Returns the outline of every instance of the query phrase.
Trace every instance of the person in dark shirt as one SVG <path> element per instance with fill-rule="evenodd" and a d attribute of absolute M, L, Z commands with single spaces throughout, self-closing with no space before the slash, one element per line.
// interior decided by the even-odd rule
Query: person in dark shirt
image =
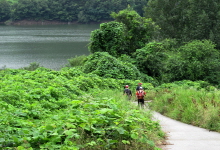
<path fill-rule="evenodd" d="M 140 87 L 144 88 L 142 87 L 142 83 L 138 83 L 138 86 L 136 88 L 136 92 L 140 90 Z"/>
<path fill-rule="evenodd" d="M 123 95 L 127 95 L 129 101 L 130 99 L 131 101 L 132 94 L 131 90 L 130 90 L 128 85 L 126 85 L 124 91 L 123 90 Z"/>

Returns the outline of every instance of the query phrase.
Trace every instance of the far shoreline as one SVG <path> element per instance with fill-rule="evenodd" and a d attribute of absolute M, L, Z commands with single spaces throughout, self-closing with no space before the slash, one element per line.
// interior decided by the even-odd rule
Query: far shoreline
<path fill-rule="evenodd" d="M 1 25 L 17 25 L 15 26 L 24 25 L 61 25 L 68 24 L 66 25 L 79 24 L 98 24 L 105 23 L 113 20 L 105 20 L 98 22 L 81 23 L 80 23 L 77 21 L 68 22 L 56 21 L 42 20 L 38 21 L 32 20 L 26 20 L 10 21 L 11 20 L 4 22 L 0 22 Z"/>

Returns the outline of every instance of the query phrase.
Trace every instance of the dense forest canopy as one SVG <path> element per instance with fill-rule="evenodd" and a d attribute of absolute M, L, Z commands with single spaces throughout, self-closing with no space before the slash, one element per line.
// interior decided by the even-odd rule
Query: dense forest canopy
<path fill-rule="evenodd" d="M 209 39 L 217 44 L 217 47 L 220 48 L 220 5 L 219 0 L 204 1 L 198 0 L 168 0 L 170 1 L 164 0 L 150 0 L 145 8 L 145 17 L 149 17 L 158 24 L 161 28 L 160 34 L 162 38 L 174 38 L 181 42 L 188 42 L 192 40 L 200 40 Z"/>
<path fill-rule="evenodd" d="M 103 0 L 48 0 L 0 0 L 0 22 L 6 21 L 10 19 L 15 20 L 21 20 L 25 19 L 34 20 L 52 20 L 69 22 L 73 21 L 77 21 L 82 23 L 95 22 L 99 22 L 103 20 L 113 20 L 110 16 L 110 12 L 117 12 L 125 8 L 129 5 L 140 14 L 143 15 L 143 7 L 147 5 L 147 0 L 107 0 L 109 1 Z"/>

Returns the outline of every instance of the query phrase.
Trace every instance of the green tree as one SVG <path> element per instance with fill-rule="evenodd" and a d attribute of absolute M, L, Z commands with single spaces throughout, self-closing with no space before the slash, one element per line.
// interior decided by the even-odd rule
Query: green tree
<path fill-rule="evenodd" d="M 70 21 L 77 20 L 77 16 L 79 12 L 80 7 L 81 9 L 80 1 L 77 2 L 69 0 L 18 0 L 18 2 L 13 4 L 13 8 L 12 17 L 14 20 L 18 20 L 27 19 L 38 20 L 42 19 L 43 20 L 49 20 L 66 21 Z"/>
<path fill-rule="evenodd" d="M 160 31 L 162 38 L 175 38 L 182 42 L 188 42 L 192 40 L 198 40 L 209 39 L 216 43 L 218 48 L 220 48 L 220 29 L 219 31 L 220 25 L 220 5 L 218 0 L 207 1 L 195 0 L 184 0 L 186 1 L 178 0 L 150 0 L 147 7 L 145 9 L 145 16 L 148 18 L 152 18 L 161 29 Z"/>
<path fill-rule="evenodd" d="M 157 27 L 151 19 L 147 19 L 143 17 L 142 17 L 135 11 L 132 8 L 128 7 L 128 8 L 123 10 L 118 13 L 112 13 L 111 16 L 118 22 L 119 22 L 123 23 L 126 27 L 126 38 L 127 48 L 126 50 L 130 55 L 136 51 L 136 49 L 139 49 L 145 46 L 145 44 L 152 40 L 153 38 L 153 37 L 158 29 Z"/>
<path fill-rule="evenodd" d="M 49 4 L 48 9 L 50 10 L 49 13 L 49 18 L 47 19 L 51 20 L 66 21 L 72 21 L 77 20 L 78 16 L 78 14 L 82 6 L 85 2 L 84 1 L 81 5 L 81 1 L 77 1 L 67 0 L 49 0 Z"/>
<path fill-rule="evenodd" d="M 147 6 L 148 0 L 135 0 L 134 5 L 131 5 L 134 10 L 138 12 L 138 14 L 140 14 L 143 18 L 144 14 L 144 7 Z"/>
<path fill-rule="evenodd" d="M 78 21 L 83 23 L 94 22 L 99 22 L 103 20 L 105 21 L 108 20 L 112 20 L 112 19 L 110 15 L 113 12 L 118 12 L 121 10 L 126 9 L 126 8 L 128 5 L 136 11 L 142 16 L 143 16 L 143 7 L 148 4 L 147 3 L 148 0 L 110 0 L 106 1 L 94 0 L 87 0 L 83 7 L 80 11 L 78 17 Z"/>
<path fill-rule="evenodd" d="M 219 83 L 219 77 L 215 78 L 217 77 L 215 76 L 220 74 L 219 70 L 220 66 L 219 58 L 220 54 L 218 50 L 216 49 L 215 48 L 215 44 L 208 40 L 198 41 L 199 40 L 195 40 L 193 41 L 188 43 L 180 47 L 179 50 L 184 61 L 184 65 L 180 69 L 184 70 L 184 74 L 182 75 L 183 79 L 188 79 L 193 81 L 200 80 L 205 80 L 209 79 L 208 81 L 211 83 Z"/>
<path fill-rule="evenodd" d="M 91 36 L 91 41 L 89 45 L 89 48 L 90 52 L 94 53 L 97 52 L 107 52 L 111 55 L 116 57 L 122 54 L 126 54 L 125 47 L 126 43 L 125 42 L 125 34 L 126 30 L 124 24 L 112 21 L 113 22 L 103 23 L 101 24 L 99 29 L 92 31 Z"/>
<path fill-rule="evenodd" d="M 83 23 L 94 22 L 100 22 L 102 20 L 112 20 L 112 17 L 111 19 L 110 14 L 114 7 L 112 2 L 110 1 L 106 1 L 100 2 L 99 0 L 95 0 L 93 1 L 87 1 L 83 7 L 83 8 L 79 13 L 78 17 L 78 21 Z"/>
<path fill-rule="evenodd" d="M 117 12 L 124 9 L 129 5 L 142 15 L 143 13 L 143 9 L 144 5 L 146 5 L 148 0 L 111 0 L 107 1 L 93 0 L 79 0 L 75 1 L 71 0 L 14 0 L 16 1 L 10 0 L 14 3 L 12 3 L 13 8 L 11 13 L 13 14 L 13 18 L 11 19 L 17 20 L 28 19 L 37 20 L 41 19 L 46 20 L 69 21 L 77 21 L 81 23 L 98 22 L 109 20 L 114 20 L 110 17 L 111 12 Z M 9 12 L 8 15 L 10 14 Z"/>
<path fill-rule="evenodd" d="M 116 20 L 111 22 L 101 24 L 100 29 L 98 29 L 92 32 L 91 36 L 91 40 L 89 48 L 92 53 L 97 52 L 107 52 L 112 55 L 116 57 L 118 57 L 123 54 L 126 54 L 131 56 L 136 50 L 145 46 L 145 44 L 152 40 L 154 33 L 157 29 L 157 28 L 151 20 L 140 16 L 137 12 L 130 8 L 121 11 L 117 14 L 118 13 L 112 13 L 113 18 Z"/>
<path fill-rule="evenodd" d="M 13 4 L 12 8 L 13 6 L 12 19 L 15 20 L 30 19 L 37 20 L 42 19 L 47 15 L 49 11 L 48 6 L 49 5 L 48 0 L 43 1 L 39 0 L 18 0 L 18 2 Z"/>
<path fill-rule="evenodd" d="M 183 16 L 182 11 L 187 8 L 187 3 L 186 1 L 174 0 L 168 0 L 170 1 L 164 0 L 149 0 L 147 7 L 145 7 L 145 17 L 150 18 L 158 24 L 161 29 L 160 32 L 160 36 L 161 34 L 162 38 L 178 38 L 180 35 L 184 26 L 184 19 L 186 18 L 182 18 Z"/>
<path fill-rule="evenodd" d="M 209 40 L 194 40 L 194 41 L 186 43 L 187 44 L 183 45 L 174 51 L 173 52 L 169 52 L 167 53 L 169 57 L 166 61 L 166 64 L 164 70 L 163 81 L 168 82 L 178 81 L 183 80 L 190 80 L 194 81 L 201 80 L 206 81 L 213 84 L 219 84 L 220 78 L 219 79 L 220 71 L 219 73 L 220 64 L 219 60 L 220 52 L 216 49 L 215 48 L 215 44 Z"/>
<path fill-rule="evenodd" d="M 11 6 L 9 2 L 6 0 L 1 0 L 0 3 L 0 22 L 2 22 L 10 19 L 10 15 L 11 9 L 10 11 Z"/>
<path fill-rule="evenodd" d="M 142 72 L 148 75 L 161 81 L 163 78 L 165 72 L 166 66 L 166 61 L 168 58 L 168 50 L 163 42 L 151 42 L 147 44 L 146 45 L 146 46 L 142 48 L 137 50 L 134 54 L 136 61 L 137 68 Z"/>

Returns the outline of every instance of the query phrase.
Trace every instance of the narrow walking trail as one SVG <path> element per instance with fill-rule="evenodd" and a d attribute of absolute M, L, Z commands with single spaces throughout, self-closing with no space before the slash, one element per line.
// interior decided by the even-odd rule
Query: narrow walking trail
<path fill-rule="evenodd" d="M 220 133 L 216 132 L 214 132 L 201 128 L 190 125 L 171 119 L 156 112 L 153 113 L 154 120 L 158 120 L 159 121 L 162 128 L 167 134 L 168 138 L 165 145 L 161 148 L 164 150 L 220 150 Z"/>

